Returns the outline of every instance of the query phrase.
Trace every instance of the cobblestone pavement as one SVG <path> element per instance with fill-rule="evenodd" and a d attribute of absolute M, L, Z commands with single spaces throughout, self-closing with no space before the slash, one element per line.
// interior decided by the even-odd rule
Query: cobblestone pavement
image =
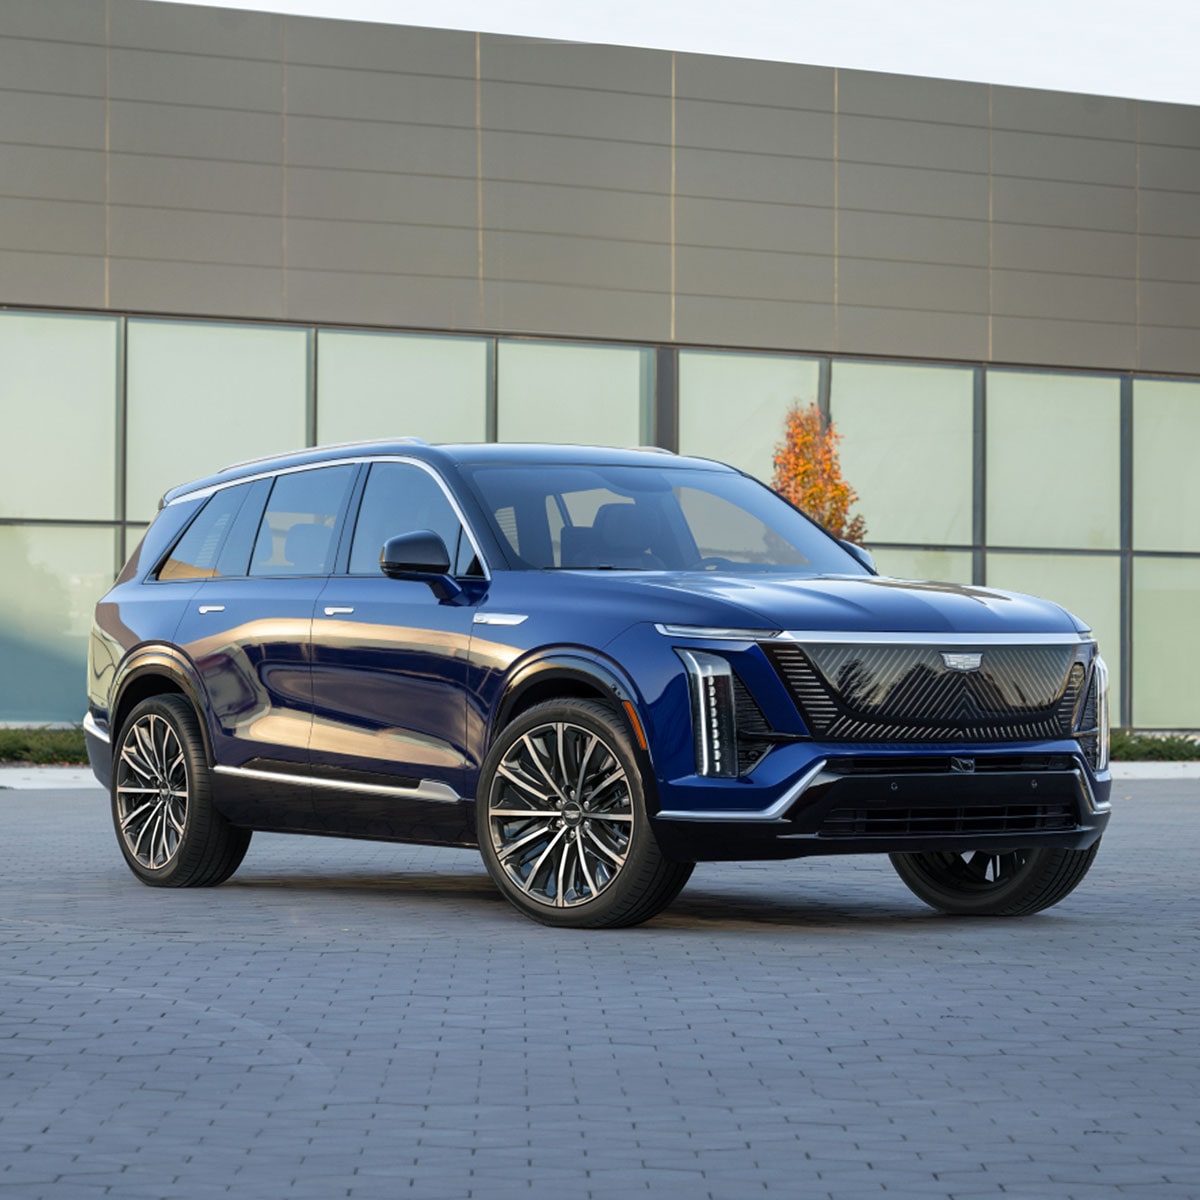
<path fill-rule="evenodd" d="M 1025 1197 L 1030 1199 L 1200 1197 L 1200 1015 L 1195 862 L 1200 843 L 1200 784 L 1122 783 L 1114 824 L 1089 879 L 1055 910 L 1019 921 L 940 918 L 909 895 L 883 859 L 702 866 L 670 912 L 644 928 L 616 933 L 553 931 L 528 923 L 496 897 L 474 853 L 258 834 L 240 872 L 220 889 L 173 892 L 140 887 L 120 860 L 99 790 L 0 794 L 0 1198 L 39 1199 L 424 1197 L 715 1198 Z"/>

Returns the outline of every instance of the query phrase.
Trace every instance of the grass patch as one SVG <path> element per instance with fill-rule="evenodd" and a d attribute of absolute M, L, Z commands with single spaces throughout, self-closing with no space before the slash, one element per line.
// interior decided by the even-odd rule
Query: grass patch
<path fill-rule="evenodd" d="M 33 728 L 29 729 L 0 729 L 0 763 L 17 763 L 86 765 L 88 761 L 82 728 L 77 726 L 64 729 Z"/>
<path fill-rule="evenodd" d="M 1111 759 L 1118 761 L 1187 761 L 1200 759 L 1200 742 L 1192 737 L 1182 735 L 1150 734 L 1114 729 L 1111 734 Z"/>

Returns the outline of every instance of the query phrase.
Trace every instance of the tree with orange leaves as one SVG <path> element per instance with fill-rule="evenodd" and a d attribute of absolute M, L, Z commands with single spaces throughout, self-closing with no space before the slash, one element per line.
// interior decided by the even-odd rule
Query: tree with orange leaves
<path fill-rule="evenodd" d="M 865 520 L 861 515 L 850 516 L 850 509 L 858 500 L 857 492 L 842 478 L 837 449 L 840 436 L 832 422 L 826 422 L 816 403 L 803 407 L 794 405 L 786 416 L 784 441 L 775 448 L 773 488 L 781 495 L 836 536 L 860 544 L 866 536 Z"/>

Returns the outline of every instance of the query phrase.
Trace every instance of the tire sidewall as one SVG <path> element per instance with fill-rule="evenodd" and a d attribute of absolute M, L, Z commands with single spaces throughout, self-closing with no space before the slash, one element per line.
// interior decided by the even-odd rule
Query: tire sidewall
<path fill-rule="evenodd" d="M 620 715 L 614 710 L 597 702 L 576 700 L 542 702 L 523 713 L 501 731 L 485 759 L 476 796 L 476 827 L 480 853 L 491 877 L 504 896 L 524 914 L 544 924 L 555 926 L 606 925 L 614 912 L 628 906 L 630 881 L 638 879 L 649 860 L 660 855 L 646 810 L 643 769 Z M 543 904 L 521 893 L 508 876 L 494 848 L 488 810 L 497 767 L 519 738 L 533 729 L 558 721 L 569 722 L 600 736 L 615 756 L 627 775 L 633 819 L 630 849 L 617 876 L 596 899 L 566 909 Z"/>
<path fill-rule="evenodd" d="M 1042 893 L 1048 879 L 1056 873 L 1064 856 L 1079 854 L 1093 858 L 1098 844 L 1086 851 L 1067 851 L 1046 847 L 1025 848 L 1026 858 L 1012 878 L 1000 884 L 976 891 L 954 888 L 932 878 L 922 853 L 889 855 L 892 865 L 906 886 L 925 903 L 949 915 L 1013 917 L 1029 915 L 1055 903 L 1072 890 L 1078 879 L 1064 892 L 1039 904 L 1030 901 Z"/>
<path fill-rule="evenodd" d="M 194 713 L 186 700 L 174 694 L 149 698 L 136 705 L 127 716 L 115 745 L 110 793 L 110 805 L 114 829 L 121 852 L 128 866 L 139 879 L 152 886 L 170 887 L 175 885 L 176 877 L 186 872 L 196 839 L 195 827 L 200 819 L 201 792 L 207 790 L 208 767 Z M 166 866 L 153 870 L 139 862 L 132 852 L 121 829 L 118 793 L 120 758 L 127 736 L 137 722 L 148 715 L 158 716 L 170 724 L 183 750 L 187 797 L 184 816 L 184 829 L 177 852 Z"/>

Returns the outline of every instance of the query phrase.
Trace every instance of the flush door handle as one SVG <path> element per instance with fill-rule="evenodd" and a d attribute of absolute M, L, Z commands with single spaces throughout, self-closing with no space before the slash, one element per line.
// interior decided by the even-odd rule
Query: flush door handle
<path fill-rule="evenodd" d="M 219 613 L 225 611 L 225 605 L 200 605 L 198 611 L 202 616 L 210 613 Z"/>
<path fill-rule="evenodd" d="M 346 615 L 353 614 L 355 608 L 346 606 L 326 606 L 323 613 L 327 616 Z"/>

